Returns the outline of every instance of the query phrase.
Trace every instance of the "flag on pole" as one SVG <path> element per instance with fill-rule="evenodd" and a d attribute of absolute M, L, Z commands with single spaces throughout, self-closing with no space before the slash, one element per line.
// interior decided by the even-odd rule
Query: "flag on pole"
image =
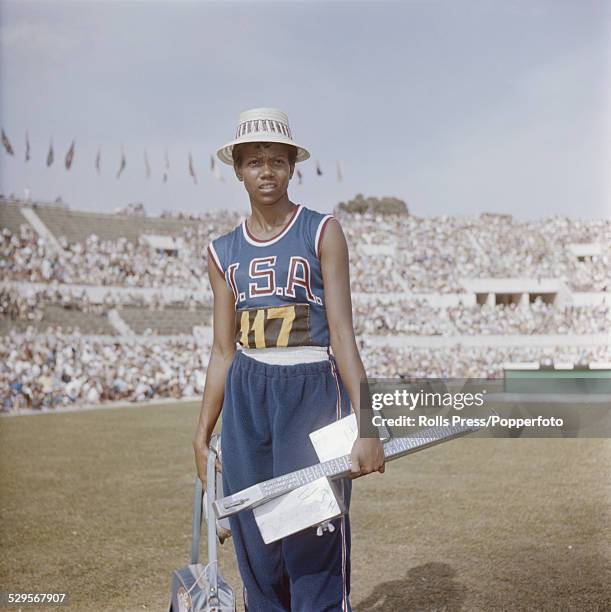
<path fill-rule="evenodd" d="M 25 158 L 25 162 L 29 162 L 30 158 L 30 147 L 29 134 L 27 130 L 26 133 L 26 147 Z"/>
<path fill-rule="evenodd" d="M 165 168 L 163 176 L 163 182 L 166 183 L 168 179 L 169 165 L 169 158 L 167 149 L 166 148 L 164 157 L 165 159 Z"/>
<path fill-rule="evenodd" d="M 95 161 L 95 167 L 98 174 L 100 173 L 101 157 L 101 152 L 100 148 L 98 148 Z"/>
<path fill-rule="evenodd" d="M 117 173 L 116 178 L 119 179 L 126 166 L 126 159 L 123 147 L 121 147 L 121 157 L 120 166 Z"/>
<path fill-rule="evenodd" d="M 46 162 L 47 167 L 49 167 L 53 164 L 54 158 L 54 154 L 52 141 L 51 140 Z"/>
<path fill-rule="evenodd" d="M 303 177 L 301 171 L 298 169 L 296 169 L 296 173 L 298 178 L 298 184 L 302 184 Z"/>
<path fill-rule="evenodd" d="M 149 179 L 151 174 L 151 170 L 149 161 L 148 156 L 146 150 L 144 152 L 145 172 L 146 178 Z"/>
<path fill-rule="evenodd" d="M 75 144 L 74 140 L 73 140 L 68 151 L 66 155 L 65 162 L 65 166 L 67 170 L 70 170 L 71 166 L 73 162 L 75 150 Z"/>
<path fill-rule="evenodd" d="M 12 147 L 11 143 L 3 129 L 2 128 L 1 135 L 2 143 L 4 147 L 7 154 L 14 156 L 14 151 Z"/>
<path fill-rule="evenodd" d="M 336 164 L 337 180 L 338 182 L 342 182 L 343 177 L 342 176 L 341 166 L 338 160 Z"/>
<path fill-rule="evenodd" d="M 317 160 L 316 167 L 316 174 L 319 176 L 321 176 L 323 173 L 320 167 L 320 164 Z"/>
<path fill-rule="evenodd" d="M 220 166 L 217 162 L 217 161 L 213 155 L 212 154 L 210 158 L 211 162 L 210 167 L 213 174 L 216 179 L 222 182 L 226 181 L 225 180 L 222 174 L 220 168 Z"/>
<path fill-rule="evenodd" d="M 198 182 L 196 174 L 194 169 L 193 160 L 191 152 L 189 152 L 189 173 L 190 175 L 193 179 L 195 184 L 198 184 Z"/>

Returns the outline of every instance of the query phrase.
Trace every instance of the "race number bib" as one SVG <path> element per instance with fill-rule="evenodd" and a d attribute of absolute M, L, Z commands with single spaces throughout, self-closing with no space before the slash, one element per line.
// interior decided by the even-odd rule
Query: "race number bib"
<path fill-rule="evenodd" d="M 245 348 L 268 348 L 275 347 L 308 346 L 312 344 L 310 329 L 309 304 L 293 304 L 277 307 L 255 308 L 236 311 L 236 342 Z"/>

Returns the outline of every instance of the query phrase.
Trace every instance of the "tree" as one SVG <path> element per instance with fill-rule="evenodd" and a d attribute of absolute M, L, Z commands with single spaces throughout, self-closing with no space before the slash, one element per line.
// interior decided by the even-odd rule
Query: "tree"
<path fill-rule="evenodd" d="M 381 199 L 373 197 L 365 198 L 362 194 L 358 194 L 352 199 L 345 203 L 341 201 L 338 205 L 336 210 L 347 213 L 353 214 L 358 213 L 362 214 L 368 212 L 375 214 L 390 215 L 409 215 L 407 204 L 403 200 L 393 197 L 382 197 Z"/>

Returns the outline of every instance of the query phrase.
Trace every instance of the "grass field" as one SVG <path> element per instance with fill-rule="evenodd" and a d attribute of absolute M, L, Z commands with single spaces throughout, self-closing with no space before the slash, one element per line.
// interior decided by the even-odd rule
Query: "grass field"
<path fill-rule="evenodd" d="M 611 441 L 591 439 L 460 439 L 388 464 L 386 474 L 368 476 L 355 482 L 351 512 L 353 536 L 351 601 L 355 612 L 380 611 L 610 610 L 611 596 Z M 70 610 L 164 610 L 167 606 L 171 572 L 188 562 L 194 466 L 190 441 L 198 413 L 198 403 L 143 406 L 65 414 L 47 414 L 0 419 L 1 487 L 1 591 L 67 591 L 71 596 Z M 241 593 L 241 587 L 230 544 L 220 548 L 220 567 L 225 578 Z"/>

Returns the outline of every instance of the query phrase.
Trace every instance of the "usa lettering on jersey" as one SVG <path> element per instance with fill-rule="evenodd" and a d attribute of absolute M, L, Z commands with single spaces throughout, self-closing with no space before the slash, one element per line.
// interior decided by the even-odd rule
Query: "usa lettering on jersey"
<path fill-rule="evenodd" d="M 298 288 L 302 289 L 301 296 L 308 301 L 321 306 L 323 302 L 319 296 L 314 295 L 311 285 L 311 275 L 310 264 L 306 258 L 299 256 L 290 256 L 287 276 L 285 284 L 277 285 L 276 265 L 277 255 L 250 259 L 248 267 L 248 291 L 239 292 L 236 280 L 236 274 L 240 266 L 240 262 L 234 262 L 228 266 L 226 274 L 227 282 L 234 294 L 236 306 L 247 299 L 272 296 L 274 295 L 292 298 L 298 298 Z"/>

